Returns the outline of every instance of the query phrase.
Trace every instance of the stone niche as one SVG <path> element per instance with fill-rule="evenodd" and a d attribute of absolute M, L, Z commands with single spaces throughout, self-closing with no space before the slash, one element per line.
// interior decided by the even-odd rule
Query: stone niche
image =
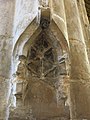
<path fill-rule="evenodd" d="M 24 120 L 28 119 L 29 120 L 69 120 L 69 107 L 64 105 L 66 101 L 68 96 L 67 95 L 63 89 L 64 85 L 64 80 L 67 75 L 66 64 L 67 58 L 60 44 L 56 39 L 56 38 L 51 37 L 52 35 L 49 36 L 47 33 L 47 30 L 49 26 L 49 21 L 48 23 L 47 19 L 43 19 L 40 24 L 42 29 L 42 30 L 37 37 L 33 41 L 28 44 L 27 49 L 27 56 L 21 55 L 19 56 L 19 60 L 20 62 L 17 67 L 16 76 L 17 76 L 16 95 L 15 93 L 16 101 L 16 108 L 10 111 L 10 115 L 9 120 L 15 119 Z"/>

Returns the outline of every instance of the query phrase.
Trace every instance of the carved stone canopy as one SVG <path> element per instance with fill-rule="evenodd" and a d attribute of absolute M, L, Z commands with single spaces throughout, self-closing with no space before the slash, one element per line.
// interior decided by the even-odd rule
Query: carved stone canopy
<path fill-rule="evenodd" d="M 42 29 L 42 31 L 37 37 L 30 45 L 28 48 L 27 55 L 27 57 L 23 56 L 25 55 L 20 55 L 19 57 L 20 63 L 19 63 L 17 71 L 19 79 L 25 78 L 24 79 L 27 81 L 23 81 L 23 82 L 19 84 L 18 82 L 17 87 L 21 91 L 19 92 L 15 95 L 18 100 L 19 98 L 19 101 L 22 97 L 25 106 L 31 106 L 33 111 L 33 115 L 35 115 L 35 117 L 39 117 L 40 119 L 41 115 L 43 118 L 47 118 L 49 112 L 51 117 L 54 116 L 58 116 L 63 113 L 64 111 L 64 102 L 66 98 L 64 99 L 62 99 L 62 92 L 60 88 L 61 86 L 61 82 L 59 81 L 60 77 L 60 75 L 65 74 L 66 74 L 65 67 L 65 56 L 62 56 L 62 51 L 60 54 L 60 49 L 61 49 L 59 45 L 57 45 L 57 41 L 52 40 L 47 34 L 46 31 L 46 29 Z M 57 105 L 58 101 L 62 103 L 59 104 L 63 104 L 59 107 L 57 107 Z M 20 84 L 21 84 L 22 89 L 20 89 Z M 63 112 L 61 108 L 63 105 Z M 60 57 L 58 56 L 61 55 Z M 56 95 L 59 94 L 58 96 Z M 54 114 L 51 114 L 52 113 Z"/>

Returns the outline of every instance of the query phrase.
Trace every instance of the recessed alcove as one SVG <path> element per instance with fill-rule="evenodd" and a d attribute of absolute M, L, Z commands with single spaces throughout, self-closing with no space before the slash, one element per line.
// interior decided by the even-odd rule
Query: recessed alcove
<path fill-rule="evenodd" d="M 24 116 L 21 112 L 24 110 L 28 109 L 28 111 L 32 111 L 31 115 L 32 113 L 33 118 L 41 120 L 46 119 L 46 120 L 55 119 L 60 119 L 63 117 L 67 120 L 69 119 L 69 105 L 65 107 L 68 97 L 67 90 L 65 90 L 65 82 L 66 80 L 68 84 L 68 72 L 67 68 L 68 58 L 68 53 L 66 44 L 62 44 L 66 42 L 66 41 L 62 34 L 57 30 L 59 30 L 53 20 L 51 23 L 46 20 L 48 19 L 42 19 L 38 28 L 33 34 L 24 44 L 22 51 L 22 55 L 19 55 L 19 64 L 17 65 L 16 76 L 17 81 L 16 86 L 16 95 L 15 93 L 16 101 L 16 106 L 15 111 L 11 112 L 10 114 L 11 118 L 13 114 L 13 118 L 17 114 L 18 117 L 22 116 L 22 118 L 23 118 L 27 117 L 28 119 L 29 113 L 24 113 Z M 22 111 L 18 113 L 17 112 L 18 110 Z M 20 48 L 16 50 L 17 51 L 21 50 L 20 49 Z M 21 41 L 18 45 L 20 46 Z M 25 40 L 25 35 L 24 38 Z M 68 87 L 69 83 L 67 86 Z"/>

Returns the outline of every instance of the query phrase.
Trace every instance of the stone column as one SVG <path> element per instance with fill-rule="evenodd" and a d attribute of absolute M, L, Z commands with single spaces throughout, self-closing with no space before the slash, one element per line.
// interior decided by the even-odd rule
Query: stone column
<path fill-rule="evenodd" d="M 0 0 L 0 6 L 1 4 L 0 9 L 0 120 L 6 120 L 8 116 L 8 108 L 9 104 L 8 104 L 10 92 L 10 76 L 11 64 L 11 60 L 12 44 L 12 25 L 13 21 L 14 7 L 14 0 L 13 1 L 11 0 Z"/>
<path fill-rule="evenodd" d="M 89 20 L 87 14 L 85 3 L 85 0 L 79 0 L 78 3 L 79 10 L 81 21 L 83 32 L 84 37 L 87 49 L 88 59 L 89 57 L 89 63 L 90 61 L 90 25 Z"/>
<path fill-rule="evenodd" d="M 64 5 L 64 1 L 62 0 L 49 0 L 49 5 L 51 9 L 50 8 L 51 12 L 52 17 L 51 15 L 52 18 L 55 22 L 65 37 L 66 39 L 66 41 L 68 37 L 67 34 L 66 20 L 65 12 Z M 67 41 L 67 42 L 68 42 L 69 41 Z"/>
<path fill-rule="evenodd" d="M 71 105 L 70 103 L 71 119 L 74 120 L 80 120 L 85 119 L 89 120 L 90 118 L 90 71 L 88 59 L 86 49 L 86 47 L 83 35 L 81 24 L 79 13 L 77 5 L 77 1 L 75 0 L 64 0 L 65 4 L 66 15 L 67 25 L 68 34 L 70 47 L 70 58 L 71 62 L 70 79 L 71 77 L 70 84 L 70 93 Z"/>
<path fill-rule="evenodd" d="M 2 76 L 0 76 L 0 120 L 7 120 L 8 118 L 9 112 L 9 108 L 8 105 L 9 107 L 9 102 L 10 88 L 10 80 L 5 78 Z"/>

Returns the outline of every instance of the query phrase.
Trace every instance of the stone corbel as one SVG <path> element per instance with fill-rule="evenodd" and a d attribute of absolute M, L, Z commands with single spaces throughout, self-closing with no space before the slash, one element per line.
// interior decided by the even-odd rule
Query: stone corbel
<path fill-rule="evenodd" d="M 50 8 L 48 7 L 41 7 L 43 6 L 39 7 L 39 9 L 41 12 L 40 21 L 40 25 L 42 29 L 45 29 L 49 27 L 50 21 Z"/>

